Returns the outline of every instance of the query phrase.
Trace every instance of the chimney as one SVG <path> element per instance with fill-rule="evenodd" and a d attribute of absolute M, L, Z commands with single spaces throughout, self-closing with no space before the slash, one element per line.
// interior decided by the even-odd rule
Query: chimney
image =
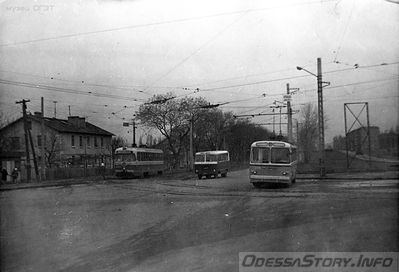
<path fill-rule="evenodd" d="M 68 122 L 73 125 L 80 128 L 85 128 L 86 126 L 85 118 L 84 117 L 74 116 L 69 116 L 68 118 Z"/>

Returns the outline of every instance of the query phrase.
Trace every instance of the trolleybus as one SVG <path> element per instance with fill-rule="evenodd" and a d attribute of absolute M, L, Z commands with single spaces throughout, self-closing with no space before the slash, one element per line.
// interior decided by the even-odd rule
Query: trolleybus
<path fill-rule="evenodd" d="M 143 177 L 152 174 L 162 174 L 164 170 L 164 164 L 163 151 L 158 149 L 143 148 L 127 147 L 123 147 L 115 149 L 115 175 L 118 177 L 135 177 L 133 176 Z"/>
<path fill-rule="evenodd" d="M 230 159 L 228 151 L 205 151 L 201 152 L 197 152 L 195 155 L 194 170 L 200 180 L 205 175 L 208 179 L 212 176 L 217 177 L 219 173 L 222 177 L 226 177 L 229 167 L 229 163 Z"/>
<path fill-rule="evenodd" d="M 282 141 L 258 141 L 251 144 L 250 163 L 249 173 L 250 181 L 255 187 L 259 187 L 264 184 L 271 183 L 281 183 L 289 185 L 295 182 L 296 178 L 297 163 L 296 146 Z"/>

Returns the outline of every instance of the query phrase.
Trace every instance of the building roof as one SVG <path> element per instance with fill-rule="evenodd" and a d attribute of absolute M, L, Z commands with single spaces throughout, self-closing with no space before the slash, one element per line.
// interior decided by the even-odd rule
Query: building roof
<path fill-rule="evenodd" d="M 63 119 L 52 118 L 44 117 L 44 122 L 45 126 L 53 129 L 59 132 L 67 133 L 86 134 L 98 135 L 109 136 L 113 136 L 114 134 L 92 124 L 88 122 L 85 122 L 85 126 L 78 126 L 73 124 L 67 120 Z M 29 119 L 39 122 L 41 122 L 41 117 L 33 115 L 28 115 Z M 6 126 L 1 129 L 2 130 L 20 121 L 22 121 L 22 117 L 13 122 Z"/>
<path fill-rule="evenodd" d="M 224 154 L 228 154 L 228 151 L 223 151 L 225 150 L 221 151 L 220 150 L 218 151 L 205 151 L 194 153 L 197 155 L 205 154 L 214 155 Z"/>
<path fill-rule="evenodd" d="M 261 146 L 264 147 L 293 147 L 295 148 L 296 146 L 292 144 L 286 142 L 280 141 L 256 141 L 251 144 L 251 147 Z"/>
<path fill-rule="evenodd" d="M 119 153 L 128 152 L 140 152 L 157 153 L 162 153 L 164 152 L 160 149 L 148 148 L 128 147 L 120 147 L 115 150 L 116 153 L 121 152 Z"/>

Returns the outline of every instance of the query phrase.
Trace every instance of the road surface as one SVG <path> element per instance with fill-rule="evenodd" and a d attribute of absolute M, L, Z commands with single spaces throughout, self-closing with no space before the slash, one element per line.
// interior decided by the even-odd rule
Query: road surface
<path fill-rule="evenodd" d="M 210 271 L 238 271 L 238 253 L 247 251 L 398 251 L 398 180 L 333 180 L 329 181 L 299 180 L 291 188 L 276 188 L 256 189 L 248 181 L 247 170 L 229 173 L 227 178 L 208 179 L 168 180 L 158 177 L 124 180 L 109 180 L 103 184 L 79 185 L 6 191 L 1 192 L 1 271 Z"/>

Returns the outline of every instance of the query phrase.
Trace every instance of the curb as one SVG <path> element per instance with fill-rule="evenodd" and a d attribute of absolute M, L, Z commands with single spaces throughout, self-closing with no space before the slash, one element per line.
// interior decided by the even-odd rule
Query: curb
<path fill-rule="evenodd" d="M 113 182 L 107 182 L 107 179 L 100 179 L 96 180 L 65 180 L 57 182 L 41 183 L 28 183 L 17 185 L 10 184 L 8 187 L 7 184 L 0 186 L 0 191 L 7 191 L 27 189 L 43 188 L 54 187 L 62 187 L 75 185 L 88 184 L 98 184 L 103 183 L 113 184 Z M 313 180 L 322 181 L 345 180 L 360 180 L 367 181 L 374 180 L 395 179 L 399 179 L 398 175 L 385 177 L 380 176 L 372 177 L 332 177 L 327 175 L 327 177 L 311 176 L 306 176 L 306 174 L 299 174 L 302 176 L 297 176 L 297 180 Z M 171 175 L 166 178 L 168 179 L 175 178 L 182 181 L 187 180 L 195 179 L 195 176 L 187 175 L 183 175 L 175 177 Z"/>

